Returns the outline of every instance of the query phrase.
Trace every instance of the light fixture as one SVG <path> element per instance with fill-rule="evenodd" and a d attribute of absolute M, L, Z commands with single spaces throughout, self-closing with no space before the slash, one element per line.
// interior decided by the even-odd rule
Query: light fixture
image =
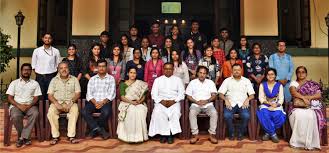
<path fill-rule="evenodd" d="M 186 24 L 186 21 L 184 20 L 181 21 L 182 24 Z"/>
<path fill-rule="evenodd" d="M 173 24 L 176 24 L 177 22 L 175 18 L 173 21 Z"/>
<path fill-rule="evenodd" d="M 166 18 L 164 21 L 165 24 L 168 24 L 169 22 Z"/>

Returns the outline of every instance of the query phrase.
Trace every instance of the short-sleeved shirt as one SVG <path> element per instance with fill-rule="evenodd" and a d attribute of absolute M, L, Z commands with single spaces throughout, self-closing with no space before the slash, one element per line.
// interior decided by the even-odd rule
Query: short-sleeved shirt
<path fill-rule="evenodd" d="M 24 81 L 21 77 L 20 79 L 17 79 L 11 82 L 6 92 L 6 94 L 13 96 L 14 96 L 14 100 L 18 103 L 23 104 L 30 104 L 33 102 L 33 98 L 36 96 L 38 96 L 42 95 L 40 87 L 38 83 L 34 80 L 30 79 L 28 81 Z M 12 105 L 9 107 L 11 108 L 14 106 Z"/>
<path fill-rule="evenodd" d="M 260 55 L 260 57 L 258 59 L 253 55 L 247 57 L 247 61 L 246 66 L 248 74 L 247 74 L 248 76 L 252 74 L 256 75 L 254 76 L 265 75 L 265 71 L 268 66 L 268 57 L 265 55 Z"/>
<path fill-rule="evenodd" d="M 191 96 L 192 96 L 192 98 L 198 101 L 201 100 L 206 100 L 210 98 L 212 93 L 217 93 L 216 85 L 215 84 L 212 80 L 206 79 L 202 82 L 197 78 L 197 79 L 192 80 L 189 84 L 186 89 L 186 95 Z M 205 107 L 207 107 L 213 105 L 213 103 L 209 103 L 204 106 Z M 192 105 L 199 107 L 199 105 L 193 103 Z"/>
<path fill-rule="evenodd" d="M 244 77 L 242 77 L 238 80 L 234 79 L 234 77 L 232 76 L 230 77 L 225 79 L 218 91 L 219 93 L 223 94 L 227 97 L 230 102 L 232 107 L 235 107 L 237 104 L 239 108 L 240 107 L 242 106 L 244 101 L 248 98 L 248 95 L 252 95 L 256 93 L 255 92 L 251 83 L 250 80 Z"/>
<path fill-rule="evenodd" d="M 81 92 L 81 88 L 79 82 L 77 78 L 71 75 L 69 76 L 67 80 L 65 80 L 61 79 L 59 75 L 58 75 L 52 79 L 49 85 L 48 92 L 46 93 L 51 94 L 53 94 L 54 98 L 61 104 L 65 102 L 69 102 L 74 98 L 75 94 Z"/>

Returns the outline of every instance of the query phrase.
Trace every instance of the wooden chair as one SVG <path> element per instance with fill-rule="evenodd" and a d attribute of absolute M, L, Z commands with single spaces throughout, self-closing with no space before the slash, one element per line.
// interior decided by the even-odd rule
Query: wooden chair
<path fill-rule="evenodd" d="M 285 125 L 286 123 L 285 129 L 287 132 L 286 131 L 287 136 L 286 141 L 290 142 L 289 141 L 290 139 L 292 134 L 292 130 L 289 122 L 288 110 L 290 111 L 289 107 L 290 108 L 292 108 L 292 103 L 290 102 L 285 104 L 287 108 L 287 119 Z M 322 130 L 322 137 L 320 138 L 320 142 L 321 146 L 328 146 L 328 135 L 327 131 L 328 127 L 327 124 Z M 322 103 L 322 110 L 324 117 L 328 116 L 326 114 L 326 104 L 324 103 Z"/>
<path fill-rule="evenodd" d="M 191 129 L 189 121 L 189 109 L 191 104 L 189 100 L 186 99 L 185 102 L 185 119 L 186 127 L 184 131 L 186 132 L 186 138 L 189 139 L 191 138 Z M 220 119 L 219 114 L 220 116 L 220 107 L 219 100 L 216 100 L 214 103 L 214 107 L 215 107 L 218 113 L 218 119 L 217 124 L 216 135 L 217 139 L 220 139 L 220 134 L 223 123 L 222 125 L 219 120 Z M 210 117 L 205 113 L 201 113 L 197 115 L 199 121 L 199 119 L 205 119 Z M 203 125 L 199 125 L 200 128 Z M 209 127 L 209 124 L 206 126 Z"/>
<path fill-rule="evenodd" d="M 52 136 L 51 135 L 51 127 L 47 116 L 50 105 L 49 100 L 46 100 L 46 109 L 45 113 L 46 111 L 45 119 L 46 123 L 45 124 L 45 140 L 50 140 Z M 78 99 L 77 105 L 78 105 L 79 114 L 77 122 L 76 131 L 76 138 L 82 138 L 81 132 L 82 130 L 81 121 L 82 123 L 81 118 L 81 114 L 80 112 L 82 104 L 81 103 L 81 99 Z M 68 114 L 63 112 L 59 114 L 59 119 L 61 118 L 65 118 L 66 120 L 67 115 Z"/>
<path fill-rule="evenodd" d="M 116 132 L 116 130 L 114 130 L 114 125 L 118 125 L 116 124 L 117 122 L 115 116 L 117 116 L 116 112 L 114 111 L 116 107 L 116 102 L 111 102 L 112 106 L 112 113 L 110 117 L 109 115 L 108 122 L 108 133 L 110 134 L 110 138 L 115 138 Z M 87 130 L 87 124 L 85 120 L 83 118 L 81 121 L 82 128 L 81 133 L 82 138 L 85 138 Z M 98 112 L 94 112 L 93 114 L 92 112 L 92 116 L 95 118 L 99 117 L 102 114 Z M 88 101 L 85 100 L 87 99 L 82 99 L 82 105 L 81 110 L 84 109 L 85 105 Z"/>
<path fill-rule="evenodd" d="M 186 121 L 185 111 L 184 106 L 185 106 L 185 102 L 183 99 L 181 102 L 180 100 L 181 110 L 181 114 L 180 121 L 182 132 L 179 134 L 178 135 L 179 139 L 187 139 L 186 134 L 186 125 L 185 121 Z M 154 102 L 151 98 L 151 96 L 149 93 L 147 97 L 148 98 L 147 103 L 148 110 L 147 121 L 148 127 L 150 124 L 151 117 L 153 110 L 154 106 Z"/>
<path fill-rule="evenodd" d="M 4 101 L 3 103 L 4 113 L 4 138 L 3 143 L 4 141 L 4 146 L 9 146 L 10 144 L 12 130 L 12 126 L 13 124 L 10 118 L 9 106 L 8 102 Z M 40 127 L 43 127 L 43 108 L 42 101 L 39 101 L 37 105 L 38 105 L 39 113 L 39 115 L 37 120 L 35 123 L 35 134 L 38 139 L 40 142 L 44 140 L 42 134 L 43 136 L 43 128 Z M 25 119 L 27 119 L 26 115 L 24 118 Z"/>
<path fill-rule="evenodd" d="M 256 138 L 256 131 L 257 123 L 256 114 L 257 104 L 257 100 L 251 100 L 250 103 L 250 108 L 249 106 L 250 112 L 250 119 L 248 125 L 248 131 L 249 139 L 251 140 L 255 140 Z M 220 112 L 219 116 L 220 120 L 220 124 L 222 123 L 221 133 L 220 136 L 221 140 L 224 140 L 225 138 L 226 128 L 226 124 L 224 120 L 224 101 L 222 100 L 220 100 Z M 236 119 L 240 118 L 239 114 L 234 114 L 234 117 L 232 118 Z"/>

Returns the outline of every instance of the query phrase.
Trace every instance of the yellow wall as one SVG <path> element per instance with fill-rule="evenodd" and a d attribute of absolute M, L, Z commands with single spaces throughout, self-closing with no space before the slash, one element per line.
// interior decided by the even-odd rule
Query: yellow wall
<path fill-rule="evenodd" d="M 278 27 L 277 0 L 241 0 L 241 33 L 248 36 L 277 36 L 278 34 Z"/>
<path fill-rule="evenodd" d="M 328 75 L 329 77 L 328 70 L 328 58 L 326 57 L 317 57 L 307 56 L 303 57 L 301 56 L 299 57 L 293 57 L 294 64 L 294 68 L 295 70 L 298 66 L 302 66 L 302 65 L 306 67 L 308 71 L 308 78 L 318 82 L 321 79 L 324 84 L 328 84 Z M 294 73 L 293 79 L 296 79 L 296 77 Z"/>
<path fill-rule="evenodd" d="M 311 8 L 310 7 L 311 19 L 311 35 L 312 43 L 311 41 L 312 48 L 328 48 L 328 36 L 323 33 L 329 34 L 328 33 L 328 29 L 325 22 L 325 17 L 329 12 L 329 0 L 310 0 Z M 314 3 L 313 2 L 315 2 L 315 6 Z M 321 30 L 322 28 L 323 32 Z"/>
<path fill-rule="evenodd" d="M 16 15 L 19 10 L 21 10 L 22 11 L 25 18 L 21 31 L 21 47 L 24 48 L 32 48 L 36 47 L 37 37 L 37 29 L 38 7 L 38 0 L 0 0 L 0 28 L 4 30 L 2 31 L 6 34 L 12 35 L 11 36 L 11 40 L 10 38 L 9 44 L 13 46 L 15 49 L 17 46 L 17 28 L 14 16 Z"/>
<path fill-rule="evenodd" d="M 106 27 L 108 19 L 106 19 L 108 9 L 107 4 L 108 6 L 107 0 L 73 0 L 73 7 L 72 28 L 72 35 L 99 35 L 100 33 L 106 29 Z"/>

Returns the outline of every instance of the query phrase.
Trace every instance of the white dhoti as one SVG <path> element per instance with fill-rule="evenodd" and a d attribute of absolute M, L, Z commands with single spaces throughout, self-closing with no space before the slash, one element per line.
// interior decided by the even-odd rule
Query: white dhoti
<path fill-rule="evenodd" d="M 180 102 L 178 102 L 171 106 L 172 107 L 167 108 L 161 104 L 160 103 L 156 103 L 153 110 L 150 123 L 149 132 L 149 136 L 153 137 L 154 136 L 158 134 L 161 135 L 170 135 L 170 134 L 174 135 L 182 132 L 180 124 L 180 120 L 181 112 Z"/>

